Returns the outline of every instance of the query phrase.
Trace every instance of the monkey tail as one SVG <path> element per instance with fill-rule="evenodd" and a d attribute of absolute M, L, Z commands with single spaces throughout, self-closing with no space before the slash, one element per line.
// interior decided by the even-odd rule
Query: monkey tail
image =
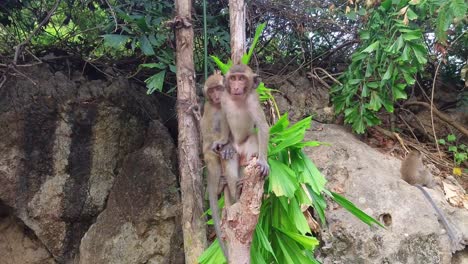
<path fill-rule="evenodd" d="M 420 189 L 423 194 L 437 213 L 439 217 L 446 229 L 451 242 L 452 253 L 453 253 L 464 248 L 464 247 L 461 243 L 461 238 L 460 236 L 456 236 L 454 231 L 442 211 L 439 209 L 430 195 L 421 185 L 414 185 L 419 189 Z"/>
<path fill-rule="evenodd" d="M 212 213 L 212 217 L 216 235 L 220 246 L 224 255 L 226 259 L 227 263 L 229 263 L 229 257 L 224 243 L 221 236 L 219 209 L 217 195 L 215 190 L 210 190 L 208 193 L 210 206 Z"/>

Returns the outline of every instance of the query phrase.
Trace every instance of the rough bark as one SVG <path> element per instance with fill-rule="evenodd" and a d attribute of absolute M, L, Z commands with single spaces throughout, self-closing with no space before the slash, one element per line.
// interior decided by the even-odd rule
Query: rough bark
<path fill-rule="evenodd" d="M 229 0 L 230 25 L 231 45 L 231 58 L 235 65 L 236 64 L 240 63 L 242 56 L 245 52 L 246 35 L 245 28 L 245 7 L 244 0 Z"/>
<path fill-rule="evenodd" d="M 193 30 L 191 20 L 191 11 L 192 5 L 190 0 L 178 0 L 175 2 L 176 10 L 176 16 L 173 25 L 176 31 L 176 55 L 177 77 L 177 108 L 179 132 L 178 136 L 180 180 L 183 212 L 182 217 L 184 244 L 186 263 L 191 264 L 197 263 L 197 259 L 202 253 L 206 247 L 206 231 L 205 220 L 202 216 L 203 212 L 202 180 L 201 175 L 200 148 L 200 143 L 199 134 L 196 116 L 192 110 L 197 104 L 197 99 L 195 87 L 195 76 L 193 58 Z"/>
<path fill-rule="evenodd" d="M 250 263 L 250 252 L 253 234 L 259 217 L 263 194 L 264 178 L 260 177 L 260 172 L 256 164 L 256 157 L 249 162 L 249 164 L 245 169 L 244 183 L 241 196 L 238 202 L 231 206 L 223 210 L 223 214 L 221 227 L 227 241 L 227 248 L 230 258 L 230 264 L 246 264 Z"/>

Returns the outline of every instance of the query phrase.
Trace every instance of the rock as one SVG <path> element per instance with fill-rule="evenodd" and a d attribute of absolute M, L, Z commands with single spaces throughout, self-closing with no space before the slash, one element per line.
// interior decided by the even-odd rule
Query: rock
<path fill-rule="evenodd" d="M 297 121 L 307 116 L 312 115 L 317 120 L 324 122 L 329 122 L 333 120 L 333 108 L 328 107 L 329 101 L 329 90 L 322 85 L 309 80 L 302 72 L 294 72 L 293 74 L 285 76 L 279 75 L 268 78 L 265 81 L 267 87 L 274 87 L 282 92 L 273 94 L 280 110 L 283 113 L 288 112 L 291 121 Z"/>
<path fill-rule="evenodd" d="M 151 201 L 152 217 L 143 217 L 145 224 L 138 224 L 138 230 L 151 234 L 151 240 L 157 236 L 158 242 L 148 244 L 147 236 L 139 233 L 133 243 L 147 247 L 145 252 L 152 256 L 147 258 L 148 263 L 177 263 L 178 241 L 180 234 L 176 231 L 179 225 L 175 217 L 179 204 L 175 172 L 176 162 L 174 144 L 161 117 L 166 110 L 156 97 L 146 95 L 144 89 L 133 87 L 127 80 L 120 78 L 112 82 L 105 80 L 88 81 L 73 74 L 74 80 L 68 79 L 68 75 L 60 72 L 53 73 L 46 65 L 25 69 L 26 73 L 33 78 L 37 85 L 24 78 L 10 78 L 1 91 L 8 96 L 0 96 L 0 176 L 0 203 L 9 207 L 18 224 L 24 224 L 36 238 L 38 243 L 49 252 L 57 263 L 71 263 L 81 255 L 79 251 L 81 241 L 93 223 L 102 224 L 96 219 L 107 219 L 105 215 L 113 216 L 113 210 L 123 208 L 122 217 L 130 219 L 135 216 L 126 204 L 108 207 L 108 202 L 117 203 L 112 197 L 133 192 L 136 184 L 152 186 L 153 190 L 142 192 L 130 200 L 118 200 L 119 203 L 138 200 Z M 128 170 L 132 163 L 138 164 L 142 175 L 150 175 L 155 182 L 146 182 L 135 176 L 135 182 L 128 180 L 135 175 L 121 174 L 121 170 Z M 123 230 L 131 230 L 135 226 L 121 222 Z M 104 238 L 103 233 L 89 233 L 88 237 Z M 0 256 L 21 250 L 15 248 L 10 252 L 0 252 Z M 112 188 L 118 188 L 118 194 L 110 195 Z M 176 243 L 170 250 L 163 247 Z M 124 165 L 124 159 L 133 161 Z M 123 175 L 121 180 L 117 181 L 117 175 Z M 135 159 L 145 159 L 145 164 Z M 140 213 L 147 212 L 139 206 Z M 147 174 L 152 170 L 159 174 Z M 171 195 L 167 194 L 167 190 L 172 190 Z M 84 253 L 94 257 L 89 251 Z M 120 256 L 116 250 L 112 252 Z"/>
<path fill-rule="evenodd" d="M 27 227 L 20 223 L 20 221 L 11 215 L 0 217 L 0 241 L 1 263 L 4 264 L 54 264 L 56 263 L 51 255 L 38 239 L 33 234 Z"/>
<path fill-rule="evenodd" d="M 366 213 L 382 222 L 386 228 L 369 227 L 348 212 L 329 201 L 326 217 L 328 222 L 328 229 L 323 230 L 322 237 L 325 246 L 318 252 L 318 259 L 324 263 L 402 263 L 409 264 L 450 263 L 452 256 L 448 238 L 443 227 L 438 221 L 436 213 L 419 190 L 400 179 L 399 172 L 401 161 L 389 155 L 385 155 L 361 142 L 351 134 L 341 127 L 334 125 L 321 125 L 321 130 L 311 132 L 307 134 L 306 140 L 315 140 L 331 143 L 332 145 L 305 149 L 305 151 L 329 181 L 327 186 L 330 190 L 341 193 Z M 441 188 L 427 189 L 438 206 L 444 211 L 448 218 L 465 237 L 468 233 L 467 221 L 468 217 L 468 210 L 451 207 L 445 200 Z"/>
<path fill-rule="evenodd" d="M 175 164 L 170 162 L 176 159 L 174 145 L 169 141 L 164 140 L 169 136 L 166 128 L 159 123 L 153 123 L 146 138 L 144 147 L 129 155 L 123 163 L 123 168 L 112 189 L 106 209 L 99 216 L 96 221 L 83 238 L 81 243 L 79 263 L 85 264 L 102 263 L 122 264 L 129 263 L 183 263 L 183 256 L 177 254 L 183 251 L 181 228 L 178 217 L 180 214 L 178 189 L 176 189 Z"/>

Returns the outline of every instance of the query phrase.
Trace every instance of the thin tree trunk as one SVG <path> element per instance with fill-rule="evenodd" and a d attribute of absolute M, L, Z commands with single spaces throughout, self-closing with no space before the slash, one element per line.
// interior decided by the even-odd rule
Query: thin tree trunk
<path fill-rule="evenodd" d="M 230 258 L 229 260 L 230 264 L 250 264 L 250 252 L 253 235 L 256 225 L 258 221 L 263 194 L 264 179 L 259 176 L 259 172 L 256 165 L 256 159 L 254 158 L 245 169 L 244 179 L 241 197 L 238 202 L 231 206 L 224 209 L 223 214 L 221 228 L 225 236 L 228 254 Z M 240 64 L 242 56 L 245 52 L 246 39 L 245 26 L 245 7 L 244 0 L 229 0 L 230 13 L 231 53 L 231 60 L 236 64 Z"/>
<path fill-rule="evenodd" d="M 177 109 L 179 133 L 178 138 L 179 164 L 180 180 L 182 200 L 182 223 L 184 242 L 185 260 L 187 264 L 195 264 L 207 245 L 205 220 L 202 216 L 203 212 L 203 203 L 200 154 L 200 141 L 198 127 L 198 121 L 193 110 L 197 104 L 197 99 L 195 87 L 195 76 L 193 58 L 193 31 L 191 17 L 191 0 L 175 0 L 176 12 L 176 16 L 173 22 L 173 25 L 176 31 L 176 55 L 177 77 Z"/>
<path fill-rule="evenodd" d="M 227 248 L 230 258 L 230 264 L 250 264 L 250 253 L 253 236 L 254 231 L 258 222 L 259 215 L 262 202 L 264 179 L 260 176 L 260 172 L 256 164 L 256 158 L 253 158 L 245 169 L 245 178 L 243 184 L 242 193 L 239 201 L 223 210 L 223 216 L 221 228 L 225 236 L 227 243 Z"/>
<path fill-rule="evenodd" d="M 231 58 L 234 64 L 239 64 L 241 60 L 242 56 L 245 52 L 246 39 L 245 18 L 245 7 L 244 0 L 229 0 L 230 25 L 231 47 Z"/>

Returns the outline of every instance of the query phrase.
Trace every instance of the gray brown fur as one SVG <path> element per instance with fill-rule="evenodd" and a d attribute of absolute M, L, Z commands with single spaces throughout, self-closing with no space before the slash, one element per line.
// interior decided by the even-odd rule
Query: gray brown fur
<path fill-rule="evenodd" d="M 435 186 L 435 182 L 430 172 L 426 170 L 423 164 L 422 159 L 422 154 L 416 150 L 412 150 L 407 156 L 405 160 L 402 163 L 400 171 L 401 173 L 401 178 L 405 181 L 411 185 L 417 185 L 425 186 L 431 188 Z"/>
<path fill-rule="evenodd" d="M 460 233 L 456 231 L 452 225 L 448 221 L 445 215 L 436 205 L 433 199 L 423 186 L 430 188 L 432 188 L 436 185 L 433 177 L 431 173 L 424 167 L 422 160 L 422 154 L 416 150 L 412 150 L 407 156 L 405 160 L 402 163 L 400 171 L 402 179 L 408 183 L 418 188 L 429 202 L 436 212 L 440 220 L 444 226 L 451 242 L 452 253 L 453 252 L 463 249 L 464 247 Z"/>
<path fill-rule="evenodd" d="M 226 169 L 236 165 L 237 161 L 230 159 L 222 159 L 219 154 L 213 151 L 212 146 L 215 141 L 219 139 L 222 130 L 228 129 L 226 120 L 222 113 L 221 106 L 212 102 L 208 92 L 209 89 L 220 86 L 224 87 L 224 79 L 222 75 L 218 74 L 213 74 L 206 80 L 204 88 L 204 93 L 206 98 L 204 106 L 204 111 L 201 123 L 201 131 L 203 144 L 203 151 L 204 159 L 207 170 L 207 187 L 209 202 L 212 213 L 212 217 L 215 231 L 220 245 L 227 260 L 228 256 L 223 240 L 221 230 L 220 212 L 218 204 L 218 196 L 223 189 L 224 189 L 223 182 L 229 182 L 226 180 L 222 181 L 222 174 Z M 229 148 L 230 146 L 227 141 L 227 144 L 222 147 L 224 148 Z"/>

